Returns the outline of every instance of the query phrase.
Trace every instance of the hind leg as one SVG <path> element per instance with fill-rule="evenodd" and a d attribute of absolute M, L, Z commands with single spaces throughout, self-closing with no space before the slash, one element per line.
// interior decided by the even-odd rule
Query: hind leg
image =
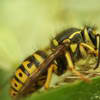
<path fill-rule="evenodd" d="M 44 86 L 45 89 L 48 89 L 51 81 L 52 75 L 52 74 L 56 69 L 57 71 L 57 66 L 54 64 L 52 64 L 48 69 L 47 79 Z"/>

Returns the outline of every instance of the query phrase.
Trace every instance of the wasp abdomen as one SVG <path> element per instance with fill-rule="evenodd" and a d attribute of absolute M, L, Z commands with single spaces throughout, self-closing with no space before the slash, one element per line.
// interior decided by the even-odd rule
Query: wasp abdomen
<path fill-rule="evenodd" d="M 47 55 L 44 51 L 41 51 L 39 50 L 37 51 L 32 55 L 27 58 L 28 59 L 25 59 L 16 71 L 15 74 L 12 79 L 11 84 L 11 88 L 10 92 L 11 96 L 16 96 L 20 90 L 24 85 L 27 81 L 27 80 L 34 71 L 39 67 L 41 63 L 44 63 L 42 62 L 46 59 Z M 33 87 L 32 91 L 36 91 L 35 90 L 43 85 L 45 80 L 46 80 L 46 76 L 45 78 L 46 74 L 43 79 L 43 76 L 39 78 L 38 83 L 32 83 L 34 84 Z"/>

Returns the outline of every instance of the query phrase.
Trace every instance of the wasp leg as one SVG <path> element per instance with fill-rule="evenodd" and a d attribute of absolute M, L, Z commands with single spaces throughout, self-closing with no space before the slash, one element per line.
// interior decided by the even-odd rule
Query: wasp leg
<path fill-rule="evenodd" d="M 87 53 L 85 49 L 82 45 L 79 44 L 79 49 L 82 56 L 85 57 L 87 56 Z"/>
<path fill-rule="evenodd" d="M 48 72 L 47 79 L 44 86 L 45 89 L 48 89 L 49 87 L 52 76 L 52 74 L 56 69 L 57 71 L 57 66 L 54 64 L 53 64 L 48 68 Z"/>
<path fill-rule="evenodd" d="M 84 80 L 84 81 L 88 82 L 91 81 L 82 74 L 76 70 L 75 69 L 75 68 L 72 61 L 70 54 L 67 50 L 65 55 L 68 63 L 68 65 L 70 70 L 74 73 L 80 77 L 80 79 Z"/>
<path fill-rule="evenodd" d="M 82 47 L 87 48 L 89 49 L 91 53 L 96 54 L 94 55 L 98 56 L 98 51 L 96 50 L 92 47 L 85 43 L 80 43 L 81 48 Z"/>
<path fill-rule="evenodd" d="M 98 55 L 98 58 L 96 66 L 94 67 L 94 71 L 97 67 L 98 68 L 100 61 L 100 35 L 98 34 L 96 35 L 97 45 L 97 50 L 96 50 L 92 47 L 87 44 L 83 43 L 80 43 L 80 45 L 84 47 L 89 49 L 91 52 L 92 53 L 96 55 L 97 57 Z"/>
<path fill-rule="evenodd" d="M 94 70 L 98 68 L 99 67 L 100 59 L 100 34 L 97 34 L 96 36 L 97 44 L 98 56 L 98 58 L 96 66 L 95 65 Z"/>

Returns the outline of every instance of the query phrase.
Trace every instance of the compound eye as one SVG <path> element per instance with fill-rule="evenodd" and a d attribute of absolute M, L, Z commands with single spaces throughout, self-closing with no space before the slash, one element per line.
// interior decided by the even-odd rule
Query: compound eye
<path fill-rule="evenodd" d="M 96 29 L 92 28 L 89 28 L 88 33 L 96 35 Z"/>
<path fill-rule="evenodd" d="M 94 26 L 95 27 L 89 27 L 87 28 L 88 32 L 88 33 L 96 35 L 96 29 L 98 29 Z"/>

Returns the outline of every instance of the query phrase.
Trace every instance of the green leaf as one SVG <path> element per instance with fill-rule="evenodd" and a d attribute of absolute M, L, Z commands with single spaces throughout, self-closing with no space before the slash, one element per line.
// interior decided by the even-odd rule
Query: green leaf
<path fill-rule="evenodd" d="M 68 84 L 58 87 L 60 88 L 51 89 L 47 91 L 39 93 L 36 93 L 26 99 L 27 100 L 100 100 L 100 77 L 98 77 L 93 79 L 92 79 L 90 83 L 80 82 L 76 82 L 73 84 Z"/>
<path fill-rule="evenodd" d="M 56 100 L 100 100 L 100 77 L 95 77 L 97 78 L 93 78 L 90 83 L 88 83 L 81 81 L 82 82 L 78 81 L 74 83 L 68 84 L 66 82 L 66 85 L 62 85 L 58 87 L 54 88 L 52 88 L 48 90 L 42 92 L 38 92 L 34 93 L 26 98 L 25 100 L 52 100 L 50 99 L 54 100 L 58 99 Z M 5 100 L 11 100 L 11 99 L 8 93 L 9 87 L 8 83 L 3 89 L 0 95 L 0 99 Z"/>

